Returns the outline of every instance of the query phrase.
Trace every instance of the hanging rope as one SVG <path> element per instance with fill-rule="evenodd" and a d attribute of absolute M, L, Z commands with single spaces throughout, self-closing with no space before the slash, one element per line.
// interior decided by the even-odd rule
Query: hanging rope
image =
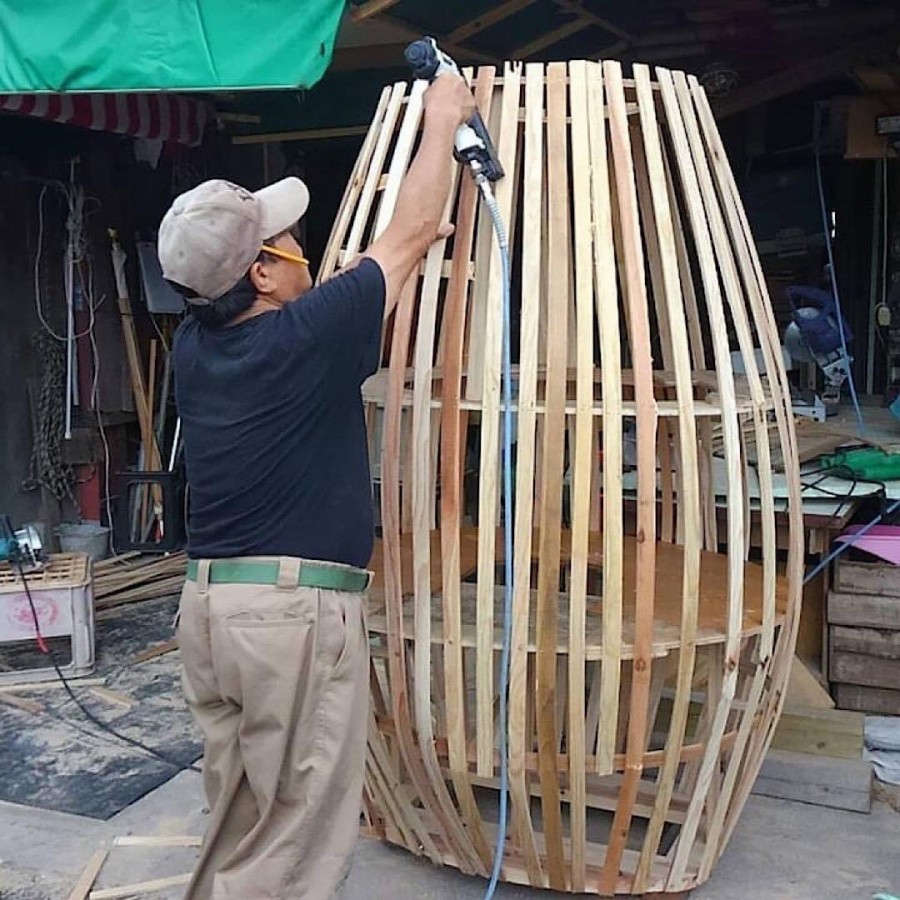
<path fill-rule="evenodd" d="M 65 423 L 65 402 L 66 362 L 64 346 L 47 333 L 42 331 L 33 334 L 32 343 L 40 359 L 41 371 L 41 383 L 36 415 L 32 453 L 28 476 L 23 483 L 23 490 L 34 490 L 40 487 L 49 490 L 59 501 L 68 498 L 78 507 L 72 488 L 75 481 L 75 472 L 71 465 L 65 462 L 63 454 L 63 439 Z"/>

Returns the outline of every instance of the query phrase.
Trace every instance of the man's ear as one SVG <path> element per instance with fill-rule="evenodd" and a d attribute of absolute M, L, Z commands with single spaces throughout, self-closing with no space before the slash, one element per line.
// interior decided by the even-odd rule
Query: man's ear
<path fill-rule="evenodd" d="M 276 288 L 268 268 L 263 262 L 255 261 L 251 266 L 247 274 L 257 293 L 264 296 L 272 293 Z"/>

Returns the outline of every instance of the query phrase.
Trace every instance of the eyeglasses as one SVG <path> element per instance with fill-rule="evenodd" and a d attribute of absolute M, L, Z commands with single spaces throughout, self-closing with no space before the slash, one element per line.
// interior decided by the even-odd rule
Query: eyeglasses
<path fill-rule="evenodd" d="M 302 265 L 309 265 L 309 260 L 301 256 L 271 245 L 262 245 L 262 251 L 268 254 L 287 261 Z"/>

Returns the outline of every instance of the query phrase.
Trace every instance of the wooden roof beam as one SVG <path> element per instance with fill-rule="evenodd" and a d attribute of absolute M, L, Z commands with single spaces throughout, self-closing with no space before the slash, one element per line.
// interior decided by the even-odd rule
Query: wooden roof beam
<path fill-rule="evenodd" d="M 894 32 L 874 36 L 848 44 L 836 50 L 802 62 L 737 90 L 733 94 L 714 103 L 714 113 L 720 119 L 795 92 L 829 78 L 844 74 L 875 55 L 892 50 L 897 46 L 898 34 Z"/>
<path fill-rule="evenodd" d="M 774 34 L 787 37 L 804 37 L 859 32 L 866 28 L 889 27 L 897 23 L 900 18 L 894 8 L 883 6 L 847 13 L 795 14 L 774 19 L 770 27 Z M 663 44 L 703 41 L 718 41 L 724 38 L 739 38 L 741 34 L 736 21 L 732 21 L 675 28 L 662 28 L 640 34 L 633 40 L 636 47 L 648 47 Z"/>
<path fill-rule="evenodd" d="M 648 48 L 637 48 L 628 45 L 628 53 L 620 57 L 622 61 L 668 64 L 670 60 L 683 60 L 703 56 L 710 52 L 710 45 L 703 42 L 692 42 L 683 44 L 660 45 Z M 607 58 L 611 55 L 609 49 L 600 54 L 601 58 Z"/>
<path fill-rule="evenodd" d="M 374 16 L 378 15 L 396 4 L 400 0 L 365 0 L 367 1 L 352 8 L 350 12 L 351 18 L 355 21 L 363 21 Z"/>
<path fill-rule="evenodd" d="M 536 0 L 506 0 L 476 18 L 464 23 L 456 28 L 447 35 L 447 40 L 453 42 L 461 42 L 479 32 L 491 27 L 523 9 L 533 4 Z"/>
<path fill-rule="evenodd" d="M 251 145 L 295 141 L 325 140 L 360 136 L 367 133 L 369 126 L 365 125 L 334 127 L 265 133 L 238 135 L 232 136 L 231 141 L 233 145 Z"/>
<path fill-rule="evenodd" d="M 586 20 L 591 24 L 601 28 L 624 41 L 631 42 L 635 37 L 608 20 L 584 8 L 582 4 L 583 0 L 553 0 L 562 11 L 576 15 Z"/>
<path fill-rule="evenodd" d="M 502 60 L 492 55 L 466 47 L 454 41 L 448 36 L 432 33 L 431 34 L 440 46 L 444 50 L 458 62 L 462 60 L 469 60 L 484 63 L 497 65 L 501 64 Z M 414 40 L 423 37 L 422 29 L 392 15 L 386 14 L 380 14 L 378 20 L 389 25 Z"/>
<path fill-rule="evenodd" d="M 857 66 L 852 73 L 854 79 L 862 89 L 870 92 L 883 93 L 894 92 L 900 89 L 900 82 L 894 75 L 890 66 Z"/>
<path fill-rule="evenodd" d="M 576 17 L 567 23 L 538 37 L 532 41 L 512 51 L 509 56 L 514 59 L 523 60 L 557 43 L 570 36 L 591 26 L 591 22 L 584 18 Z"/>

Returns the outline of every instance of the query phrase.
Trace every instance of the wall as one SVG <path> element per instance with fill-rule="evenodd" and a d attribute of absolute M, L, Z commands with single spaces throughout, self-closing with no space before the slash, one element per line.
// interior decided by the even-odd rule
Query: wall
<path fill-rule="evenodd" d="M 27 476 L 33 436 L 27 382 L 42 374 L 31 338 L 42 329 L 35 309 L 35 264 L 39 234 L 38 197 L 45 188 L 41 260 L 38 270 L 45 318 L 61 334 L 65 326 L 65 304 L 62 278 L 66 209 L 62 193 L 48 183 L 69 177 L 69 160 L 76 159 L 76 177 L 88 194 L 88 247 L 96 299 L 104 298 L 97 309 L 95 331 L 100 361 L 97 395 L 113 441 L 114 471 L 133 461 L 136 440 L 130 382 L 127 373 L 107 229 L 115 227 L 129 256 L 127 270 L 141 344 L 145 348 L 153 328 L 139 299 L 137 267 L 132 247 L 137 232 L 154 230 L 175 193 L 192 186 L 222 165 L 218 158 L 218 143 L 204 151 L 167 147 L 156 170 L 135 161 L 133 141 L 129 138 L 52 124 L 13 115 L 1 115 L 0 120 L 0 385 L 0 425 L 4 438 L 0 445 L 0 513 L 8 513 L 16 525 L 39 517 L 47 521 L 76 518 L 78 510 L 68 501 L 57 511 L 40 490 L 25 491 L 21 485 Z M 75 423 L 84 425 L 83 439 L 67 447 L 81 459 L 87 447 L 99 462 L 94 413 L 86 409 Z"/>
<path fill-rule="evenodd" d="M 852 348 L 854 375 L 859 392 L 865 391 L 871 324 L 870 298 L 873 290 L 881 296 L 880 262 L 875 264 L 873 285 L 873 248 L 880 261 L 881 232 L 873 223 L 877 162 L 852 158 L 861 139 L 871 137 L 874 119 L 847 114 L 864 98 L 849 99 L 851 85 L 841 80 L 814 86 L 728 120 L 727 148 L 757 241 L 781 329 L 789 322 L 790 310 L 783 296 L 787 284 L 818 283 L 827 258 L 815 167 L 815 147 L 818 133 L 827 209 L 836 213 L 836 232 L 833 249 L 843 311 L 855 336 Z M 887 378 L 883 347 L 877 338 L 872 344 L 873 394 L 882 396 Z M 900 183 L 894 174 L 900 162 L 890 162 L 891 184 Z M 891 203 L 896 205 L 900 191 L 891 191 Z M 816 132 L 817 107 L 820 116 Z"/>

